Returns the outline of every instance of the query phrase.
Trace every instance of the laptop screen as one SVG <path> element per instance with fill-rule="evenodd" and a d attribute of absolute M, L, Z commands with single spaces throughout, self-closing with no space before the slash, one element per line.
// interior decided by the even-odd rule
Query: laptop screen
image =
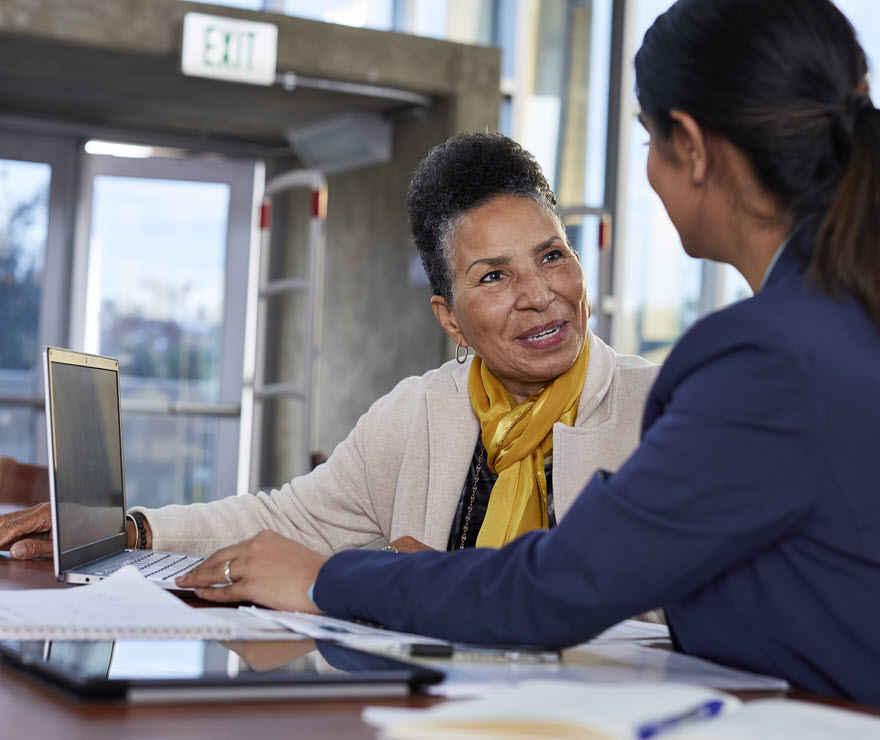
<path fill-rule="evenodd" d="M 123 471 L 117 364 L 115 360 L 50 348 L 47 352 L 49 439 L 56 521 L 54 523 L 62 570 L 119 549 L 119 537 L 125 533 Z"/>

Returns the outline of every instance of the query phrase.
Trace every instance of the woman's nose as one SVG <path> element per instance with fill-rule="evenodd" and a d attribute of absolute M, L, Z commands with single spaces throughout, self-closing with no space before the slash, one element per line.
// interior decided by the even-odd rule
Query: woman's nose
<path fill-rule="evenodd" d="M 517 286 L 518 291 L 516 305 L 517 309 L 542 311 L 552 302 L 554 294 L 548 282 L 539 273 L 531 273 L 520 276 Z"/>

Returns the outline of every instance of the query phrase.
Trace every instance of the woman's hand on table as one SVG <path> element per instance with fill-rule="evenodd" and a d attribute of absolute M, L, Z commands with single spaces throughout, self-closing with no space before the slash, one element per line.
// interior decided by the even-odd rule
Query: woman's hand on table
<path fill-rule="evenodd" d="M 43 502 L 32 507 L 0 516 L 0 550 L 9 547 L 11 559 L 32 559 L 51 556 L 53 551 L 51 535 L 51 508 L 49 502 Z"/>
<path fill-rule="evenodd" d="M 318 613 L 319 611 L 308 597 L 308 592 L 327 558 L 277 533 L 267 530 L 246 541 L 217 551 L 194 569 L 175 581 L 181 588 L 194 588 L 197 596 L 212 602 L 229 603 L 247 601 L 274 609 Z"/>

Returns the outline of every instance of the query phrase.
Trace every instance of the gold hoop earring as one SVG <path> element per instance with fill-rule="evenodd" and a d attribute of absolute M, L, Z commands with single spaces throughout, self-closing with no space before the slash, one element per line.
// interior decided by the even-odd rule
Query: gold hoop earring
<path fill-rule="evenodd" d="M 460 364 L 464 364 L 467 360 L 469 355 L 469 345 L 464 345 L 466 352 L 464 358 L 460 357 L 460 350 L 463 345 L 459 342 L 456 349 L 455 357 L 456 361 Z"/>

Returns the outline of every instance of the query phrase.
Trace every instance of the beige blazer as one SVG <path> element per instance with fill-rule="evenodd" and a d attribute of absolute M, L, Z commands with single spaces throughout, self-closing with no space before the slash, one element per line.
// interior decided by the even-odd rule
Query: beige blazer
<path fill-rule="evenodd" d="M 324 464 L 270 492 L 233 496 L 206 504 L 174 505 L 152 510 L 136 507 L 150 521 L 154 548 L 206 554 L 254 535 L 265 528 L 274 530 L 325 554 L 365 546 L 383 537 L 389 540 L 408 534 L 434 548 L 445 551 L 452 522 L 479 435 L 479 425 L 468 396 L 468 363 L 461 365 L 452 360 L 422 376 L 404 379 L 388 394 L 376 401 Z M 590 359 L 574 428 L 556 423 L 553 432 L 553 492 L 556 517 L 561 519 L 597 469 L 616 470 L 638 444 L 645 398 L 659 368 L 640 358 L 618 355 L 590 332 Z"/>

